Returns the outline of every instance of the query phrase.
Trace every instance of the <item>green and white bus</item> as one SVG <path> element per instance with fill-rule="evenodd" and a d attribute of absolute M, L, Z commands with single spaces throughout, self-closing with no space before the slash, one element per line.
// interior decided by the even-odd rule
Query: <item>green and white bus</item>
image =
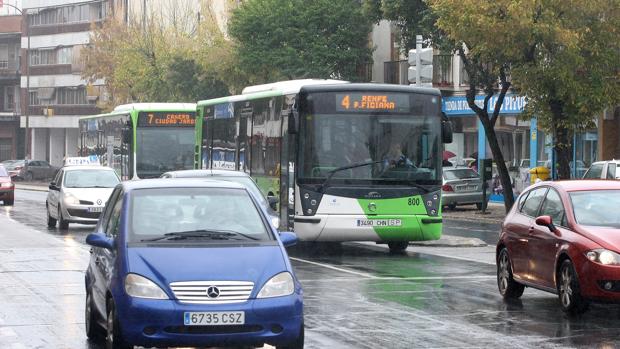
<path fill-rule="evenodd" d="M 381 84 L 356 84 L 332 80 L 294 80 L 244 88 L 241 95 L 201 101 L 197 104 L 198 117 L 196 121 L 196 168 L 237 170 L 249 173 L 273 202 L 277 200 L 280 214 L 280 229 L 294 230 L 302 241 L 374 241 L 388 244 L 392 251 L 404 250 L 410 241 L 439 239 L 442 225 L 440 198 L 442 181 L 442 144 L 451 140 L 451 129 L 441 112 L 441 95 L 437 89 Z"/>
<path fill-rule="evenodd" d="M 117 106 L 111 113 L 82 117 L 79 121 L 79 152 L 81 156 L 97 155 L 102 165 L 109 166 L 115 169 L 123 180 L 159 177 L 164 172 L 173 170 L 192 169 L 193 165 L 195 134 L 196 104 L 190 103 L 135 103 Z"/>

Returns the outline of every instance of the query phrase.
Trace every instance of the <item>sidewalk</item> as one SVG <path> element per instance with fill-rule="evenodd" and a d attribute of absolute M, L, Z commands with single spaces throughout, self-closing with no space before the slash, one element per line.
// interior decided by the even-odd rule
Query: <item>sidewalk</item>
<path fill-rule="evenodd" d="M 14 182 L 16 190 L 17 189 L 23 190 L 38 191 L 48 192 L 49 183 L 47 182 Z"/>
<path fill-rule="evenodd" d="M 453 210 L 443 209 L 442 214 L 444 219 L 451 220 L 469 221 L 501 224 L 506 216 L 504 205 L 503 203 L 489 203 L 485 214 L 478 210 L 473 205 L 469 205 L 458 207 L 458 206 Z"/>

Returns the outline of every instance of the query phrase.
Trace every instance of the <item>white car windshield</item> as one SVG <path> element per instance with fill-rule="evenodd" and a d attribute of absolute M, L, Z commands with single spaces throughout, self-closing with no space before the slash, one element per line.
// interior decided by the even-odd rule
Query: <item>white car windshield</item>
<path fill-rule="evenodd" d="M 120 181 L 114 171 L 110 170 L 74 170 L 66 172 L 64 180 L 64 187 L 69 188 L 114 188 Z"/>

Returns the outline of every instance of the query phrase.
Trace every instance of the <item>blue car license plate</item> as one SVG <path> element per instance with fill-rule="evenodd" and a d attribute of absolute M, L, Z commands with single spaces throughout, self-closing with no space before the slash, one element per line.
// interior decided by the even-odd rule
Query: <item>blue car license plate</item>
<path fill-rule="evenodd" d="M 184 312 L 184 325 L 188 326 L 221 325 L 240 325 L 245 324 L 245 313 L 242 311 L 233 311 L 229 312 Z"/>

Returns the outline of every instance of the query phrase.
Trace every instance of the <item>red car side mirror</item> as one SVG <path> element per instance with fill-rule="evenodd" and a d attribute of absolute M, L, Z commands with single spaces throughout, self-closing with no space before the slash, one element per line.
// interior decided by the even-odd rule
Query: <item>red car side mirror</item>
<path fill-rule="evenodd" d="M 535 221 L 537 225 L 544 226 L 548 227 L 551 232 L 555 232 L 556 230 L 556 228 L 552 221 L 552 219 L 550 216 L 544 215 L 546 216 L 541 216 L 537 217 Z"/>

